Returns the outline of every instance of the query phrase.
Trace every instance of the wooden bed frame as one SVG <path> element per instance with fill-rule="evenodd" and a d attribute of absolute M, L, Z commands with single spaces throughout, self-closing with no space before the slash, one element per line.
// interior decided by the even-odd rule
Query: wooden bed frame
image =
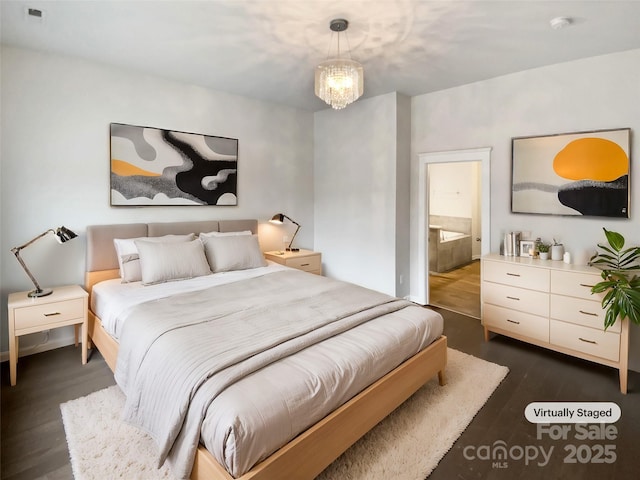
<path fill-rule="evenodd" d="M 447 362 L 447 338 L 442 336 L 429 346 L 403 363 L 268 457 L 237 480 L 280 480 L 284 478 L 313 479 L 354 443 L 437 374 L 440 386 L 445 384 L 444 370 Z M 100 320 L 91 310 L 88 318 L 90 345 L 97 347 L 111 370 L 115 372 L 118 344 L 103 328 Z M 192 480 L 230 480 L 234 479 L 201 444 L 197 452 L 191 476 Z M 90 294 L 94 285 L 101 281 L 120 277 L 119 269 L 86 271 L 85 287 Z"/>

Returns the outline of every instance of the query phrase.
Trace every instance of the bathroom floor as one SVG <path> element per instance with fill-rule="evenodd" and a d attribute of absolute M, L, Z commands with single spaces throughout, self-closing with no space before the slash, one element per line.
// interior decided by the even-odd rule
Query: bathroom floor
<path fill-rule="evenodd" d="M 476 318 L 480 319 L 480 260 L 475 260 L 468 264 L 456 269 L 441 273 L 429 272 L 429 304 L 467 315 Z"/>

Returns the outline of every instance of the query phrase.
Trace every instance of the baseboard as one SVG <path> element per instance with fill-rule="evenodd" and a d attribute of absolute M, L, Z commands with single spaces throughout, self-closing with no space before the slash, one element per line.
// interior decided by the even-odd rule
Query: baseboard
<path fill-rule="evenodd" d="M 423 301 L 423 299 L 417 296 L 409 295 L 407 296 L 405 296 L 404 299 L 423 306 L 426 305 Z"/>
<path fill-rule="evenodd" d="M 31 346 L 27 346 L 19 348 L 19 357 L 22 357 L 47 351 L 75 344 L 75 337 L 72 329 L 70 335 L 64 335 L 57 338 L 50 339 L 44 343 Z M 0 362 L 9 361 L 9 351 L 4 351 L 0 353 Z"/>

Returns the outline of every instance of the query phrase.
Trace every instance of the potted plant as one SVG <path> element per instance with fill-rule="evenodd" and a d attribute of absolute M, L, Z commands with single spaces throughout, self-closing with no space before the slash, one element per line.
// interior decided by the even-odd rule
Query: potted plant
<path fill-rule="evenodd" d="M 625 249 L 625 239 L 620 233 L 609 231 L 603 228 L 608 244 L 596 244 L 602 251 L 597 253 L 590 259 L 589 264 L 602 270 L 601 274 L 603 281 L 597 283 L 591 289 L 591 293 L 601 293 L 606 292 L 602 300 L 602 307 L 606 310 L 604 322 L 605 330 L 614 324 L 618 318 L 622 320 L 626 318 L 635 323 L 640 325 L 640 277 L 633 272 L 640 272 L 640 247 L 630 247 Z"/>
<path fill-rule="evenodd" d="M 539 252 L 540 259 L 542 260 L 546 260 L 550 257 L 549 256 L 550 245 L 543 242 L 539 243 L 537 247 Z"/>

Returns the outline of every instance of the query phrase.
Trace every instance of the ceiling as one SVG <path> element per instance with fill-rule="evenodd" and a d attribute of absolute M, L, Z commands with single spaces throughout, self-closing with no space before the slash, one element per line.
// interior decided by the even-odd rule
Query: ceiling
<path fill-rule="evenodd" d="M 341 34 L 341 47 L 348 40 L 352 58 L 363 64 L 365 73 L 365 98 L 395 91 L 413 96 L 537 67 L 640 47 L 640 1 L 528 1 L 328 0 L 290 0 L 128 1 L 108 0 L 47 1 L 1 0 L 1 36 L 3 44 L 74 56 L 222 91 L 314 111 L 328 107 L 313 94 L 314 66 L 327 58 L 332 34 L 328 25 L 332 18 L 346 18 L 350 23 L 346 38 Z M 571 25 L 561 29 L 552 29 L 549 20 L 559 16 L 571 17 Z M 27 8 L 41 9 L 41 19 L 27 14 Z"/>

